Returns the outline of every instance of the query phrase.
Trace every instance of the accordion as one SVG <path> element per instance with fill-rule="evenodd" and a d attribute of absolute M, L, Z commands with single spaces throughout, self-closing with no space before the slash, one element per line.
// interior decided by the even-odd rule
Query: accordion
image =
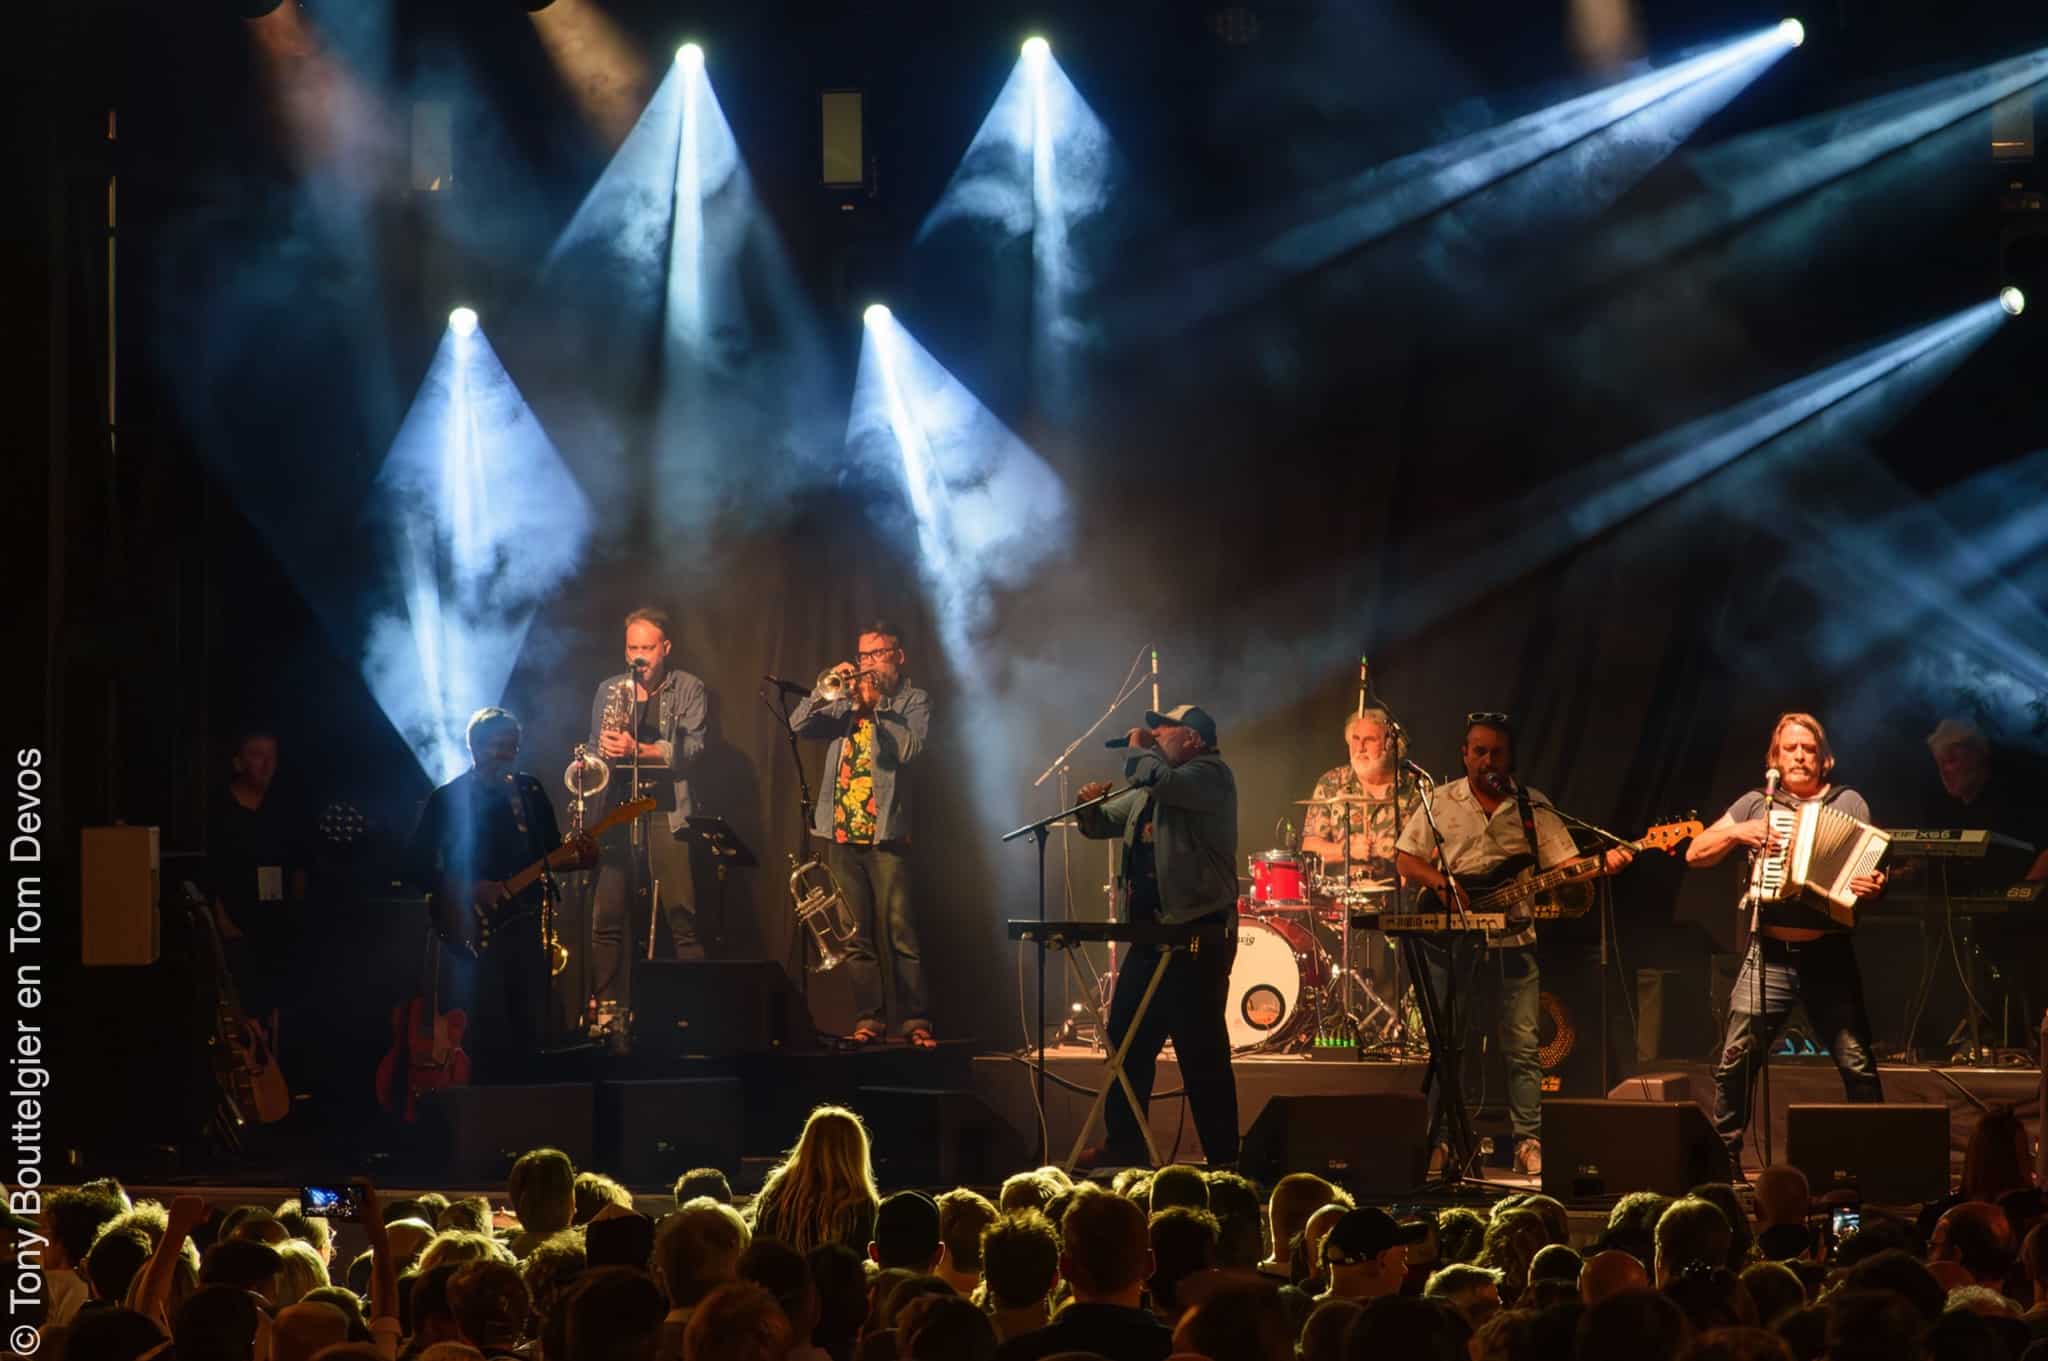
<path fill-rule="evenodd" d="M 1775 839 L 1784 841 L 1775 853 L 1755 855 L 1751 863 L 1750 894 L 1758 904 L 1758 925 L 1826 929 L 1854 927 L 1858 900 L 1849 887 L 1852 880 L 1874 872 L 1888 849 L 1889 834 L 1820 803 L 1772 804 L 1767 818 Z"/>

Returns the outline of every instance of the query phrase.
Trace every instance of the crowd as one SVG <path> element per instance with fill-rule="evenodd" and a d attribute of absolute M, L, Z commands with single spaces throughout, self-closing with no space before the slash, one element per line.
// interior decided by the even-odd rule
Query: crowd
<path fill-rule="evenodd" d="M 367 1251 L 338 1260 L 334 1227 L 296 1203 L 215 1211 L 196 1196 L 141 1203 L 107 1180 L 46 1193 L 33 1228 L 45 1304 L 37 1355 L 55 1361 L 1080 1361 L 1811 1361 L 2048 1361 L 2048 1221 L 2021 1121 L 1996 1107 L 1973 1135 L 1957 1193 L 1909 1220 L 1861 1206 L 1857 1223 L 1813 1203 L 1802 1175 L 1787 1166 L 1763 1168 L 1751 1189 L 1709 1184 L 1677 1199 L 1642 1191 L 1621 1198 L 1592 1240 L 1575 1245 L 1565 1206 L 1540 1194 L 1510 1194 L 1483 1207 L 1367 1206 L 1313 1173 L 1286 1174 L 1267 1191 L 1237 1173 L 1176 1166 L 1078 1185 L 1053 1168 L 1020 1172 L 992 1191 L 878 1193 L 865 1129 L 852 1111 L 826 1106 L 813 1112 L 794 1147 L 744 1208 L 715 1169 L 686 1174 L 659 1219 L 639 1212 L 625 1187 L 549 1148 L 528 1152 L 512 1167 L 500 1211 L 482 1197 L 386 1196 L 359 1182 Z"/>

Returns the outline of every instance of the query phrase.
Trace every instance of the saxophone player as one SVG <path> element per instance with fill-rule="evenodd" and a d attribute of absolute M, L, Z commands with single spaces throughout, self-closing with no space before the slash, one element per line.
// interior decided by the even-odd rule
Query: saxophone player
<path fill-rule="evenodd" d="M 858 665 L 842 663 L 820 678 L 819 690 L 798 703 L 789 720 L 799 737 L 828 742 L 821 799 L 814 813 L 812 835 L 823 844 L 823 859 L 840 886 L 858 929 L 846 952 L 859 1017 L 850 1040 L 864 1046 L 885 1038 L 892 1028 L 914 1047 L 935 1047 L 922 977 L 921 954 L 910 909 L 907 860 L 910 832 L 909 766 L 926 745 L 930 720 L 929 698 L 903 675 L 906 656 L 896 628 L 878 620 L 857 637 Z"/>
<path fill-rule="evenodd" d="M 673 784 L 674 809 L 641 818 L 636 842 L 624 828 L 607 835 L 595 892 L 591 928 L 589 993 L 602 1011 L 611 1003 L 622 1016 L 629 1005 L 633 922 L 646 919 L 647 905 L 656 904 L 668 926 L 674 958 L 703 960 L 689 843 L 674 837 L 693 810 L 687 770 L 705 746 L 707 690 L 700 678 L 671 666 L 672 624 L 662 610 L 641 607 L 624 620 L 626 671 L 603 680 L 592 699 L 590 745 L 608 764 L 617 798 L 634 797 L 631 772 L 637 760 L 643 767 L 643 785 L 651 779 Z"/>

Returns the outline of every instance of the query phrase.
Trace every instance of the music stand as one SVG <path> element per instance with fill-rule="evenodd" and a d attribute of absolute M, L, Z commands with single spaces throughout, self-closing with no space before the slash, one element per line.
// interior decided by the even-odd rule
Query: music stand
<path fill-rule="evenodd" d="M 696 843 L 711 862 L 717 887 L 716 895 L 719 938 L 723 940 L 725 932 L 725 886 L 728 871 L 758 867 L 758 859 L 728 822 L 717 816 L 693 815 L 686 818 L 683 827 L 674 831 L 675 840 Z"/>

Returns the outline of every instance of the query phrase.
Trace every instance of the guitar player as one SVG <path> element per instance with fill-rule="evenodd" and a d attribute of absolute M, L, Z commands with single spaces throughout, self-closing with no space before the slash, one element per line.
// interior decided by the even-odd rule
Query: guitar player
<path fill-rule="evenodd" d="M 431 793 L 412 839 L 406 862 L 415 883 L 435 895 L 435 927 L 450 944 L 476 941 L 474 906 L 487 910 L 499 906 L 504 880 L 562 844 L 554 809 L 539 778 L 515 770 L 523 731 L 516 717 L 501 708 L 484 708 L 472 715 L 465 732 L 474 767 Z M 543 1046 L 542 1019 L 549 977 L 538 917 L 528 916 L 514 928 L 492 934 L 489 949 L 477 958 L 458 946 L 443 952 L 451 971 L 450 1004 L 469 1011 L 469 1047 L 482 1082 L 514 1081 Z"/>
<path fill-rule="evenodd" d="M 1582 859 L 1570 834 L 1540 792 L 1518 783 L 1512 775 L 1514 734 L 1508 714 L 1494 712 L 1469 713 L 1461 749 L 1465 777 L 1441 787 L 1433 798 L 1434 819 L 1444 838 L 1444 858 L 1464 904 L 1512 859 L 1533 854 L 1546 871 Z M 1437 993 L 1448 998 L 1451 1033 L 1462 1046 L 1470 1019 L 1479 1013 L 1475 991 L 1484 986 L 1497 1011 L 1498 1039 L 1508 1070 L 1508 1103 L 1513 1132 L 1515 1171 L 1533 1175 L 1541 1174 L 1541 1065 L 1538 1057 L 1539 979 L 1533 922 L 1502 932 L 1454 934 L 1448 948 L 1432 940 L 1420 942 Z M 1435 860 L 1437 840 L 1426 818 L 1406 820 L 1397 850 L 1397 866 L 1404 881 L 1443 894 L 1448 886 Z M 1604 872 L 1614 874 L 1633 859 L 1632 851 L 1617 847 L 1604 853 Z M 1430 1130 L 1437 1135 L 1439 1083 L 1430 1086 Z M 1559 889 L 1560 896 L 1590 891 L 1586 884 Z"/>

